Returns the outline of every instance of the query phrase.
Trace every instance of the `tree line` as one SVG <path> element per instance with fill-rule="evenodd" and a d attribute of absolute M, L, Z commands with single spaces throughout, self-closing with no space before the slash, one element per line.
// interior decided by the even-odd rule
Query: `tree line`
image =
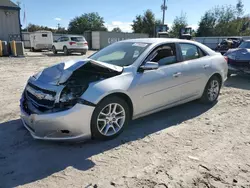
<path fill-rule="evenodd" d="M 205 12 L 201 18 L 199 22 L 197 31 L 193 31 L 193 35 L 198 37 L 215 36 L 229 36 L 238 35 L 243 36 L 250 35 L 250 14 L 244 14 L 244 5 L 241 0 L 237 0 L 236 5 L 229 5 L 217 6 Z M 108 30 L 105 26 L 104 18 L 94 11 L 93 13 L 86 13 L 76 17 L 70 21 L 67 29 L 62 27 L 58 27 L 57 29 L 31 24 L 29 24 L 27 28 L 24 29 L 24 31 L 29 30 L 27 31 L 33 32 L 39 30 L 49 30 L 56 33 L 63 33 L 82 34 L 86 31 L 106 31 Z M 146 10 L 142 15 L 137 15 L 133 21 L 131 26 L 134 33 L 146 33 L 151 37 L 155 36 L 155 27 L 161 24 L 161 21 L 155 17 L 154 13 L 150 10 Z M 188 26 L 187 15 L 182 12 L 180 16 L 176 16 L 169 31 L 170 37 L 178 37 L 180 29 L 184 27 Z M 111 31 L 117 32 L 121 32 L 121 28 L 117 27 Z"/>

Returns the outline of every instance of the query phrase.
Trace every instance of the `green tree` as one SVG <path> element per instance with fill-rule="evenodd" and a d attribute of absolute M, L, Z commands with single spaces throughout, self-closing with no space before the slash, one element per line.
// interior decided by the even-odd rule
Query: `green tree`
<path fill-rule="evenodd" d="M 169 33 L 170 35 L 170 37 L 174 37 L 178 38 L 180 33 L 181 28 L 183 28 L 187 26 L 188 24 L 187 25 L 187 20 L 186 13 L 181 13 L 181 15 L 180 16 L 176 16 L 173 22 L 173 24 L 171 28 Z"/>
<path fill-rule="evenodd" d="M 216 7 L 206 12 L 202 17 L 199 23 L 199 27 L 197 31 L 197 36 L 225 36 L 242 35 L 240 36 L 250 35 L 250 16 L 248 15 L 244 16 L 244 5 L 242 2 L 242 0 L 238 0 L 236 6 L 224 6 Z"/>
<path fill-rule="evenodd" d="M 199 26 L 197 31 L 196 36 L 213 36 L 214 34 L 214 28 L 216 23 L 216 19 L 213 12 L 211 11 L 207 11 L 203 17 L 202 16 L 200 23 L 199 21 Z"/>
<path fill-rule="evenodd" d="M 63 27 L 58 27 L 58 29 L 54 30 L 54 32 L 62 34 L 67 34 L 69 32 Z"/>
<path fill-rule="evenodd" d="M 160 22 L 159 20 L 156 20 L 155 16 L 151 10 L 147 10 L 143 15 L 137 15 L 135 19 L 133 20 L 132 29 L 134 32 L 135 33 L 144 33 L 149 34 L 150 37 L 153 37 L 155 34 L 155 26 L 161 23 Z"/>
<path fill-rule="evenodd" d="M 205 13 L 202 17 L 199 23 L 199 27 L 197 31 L 197 36 L 225 36 L 236 35 L 240 35 L 240 30 L 241 30 L 244 23 L 243 22 L 242 18 L 238 17 L 238 15 L 242 14 L 243 6 L 243 5 L 238 6 L 238 8 L 233 6 L 224 6 L 216 7 L 206 12 Z"/>
<path fill-rule="evenodd" d="M 113 28 L 112 32 L 122 32 L 122 30 L 118 27 L 114 27 L 116 28 Z"/>
<path fill-rule="evenodd" d="M 143 16 L 141 15 L 137 15 L 135 19 L 134 21 L 133 19 L 132 29 L 134 32 L 135 33 L 143 33 L 144 32 L 143 23 Z"/>
<path fill-rule="evenodd" d="M 67 29 L 63 28 L 65 27 L 60 27 L 57 29 L 53 29 L 46 26 L 42 26 L 33 24 L 30 23 L 27 27 L 22 30 L 23 31 L 27 31 L 28 29 L 28 32 L 33 32 L 37 31 L 42 30 L 50 31 L 55 33 L 66 34 L 68 33 Z"/>
<path fill-rule="evenodd" d="M 224 36 L 228 36 L 237 34 L 238 30 L 237 22 L 235 22 L 237 12 L 234 6 L 223 6 L 215 9 L 215 12 L 216 24 L 214 28 L 214 34 L 217 35 Z"/>
<path fill-rule="evenodd" d="M 243 15 L 244 13 L 244 3 L 243 5 L 242 0 L 238 0 L 237 5 L 236 3 L 237 16 L 239 17 Z"/>
<path fill-rule="evenodd" d="M 33 24 L 30 23 L 30 25 L 29 23 L 27 27 L 23 29 L 23 31 L 27 31 L 28 29 L 29 32 L 33 32 L 41 30 L 53 31 L 55 30 L 46 26 L 42 26 Z"/>
<path fill-rule="evenodd" d="M 84 14 L 76 17 L 72 20 L 71 20 L 69 24 L 68 31 L 73 34 L 82 34 L 86 31 L 107 31 L 107 29 L 104 25 L 104 21 L 103 17 L 99 16 L 99 14 L 97 13 L 86 13 Z"/>

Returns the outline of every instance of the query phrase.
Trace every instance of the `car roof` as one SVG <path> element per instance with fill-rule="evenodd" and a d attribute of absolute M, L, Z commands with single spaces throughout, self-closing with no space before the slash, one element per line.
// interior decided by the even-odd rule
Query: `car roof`
<path fill-rule="evenodd" d="M 172 38 L 139 38 L 137 39 L 129 39 L 121 41 L 118 42 L 125 42 L 142 43 L 149 43 L 153 45 L 154 46 L 159 45 L 163 43 L 188 43 L 193 44 L 199 46 L 202 50 L 206 51 L 209 55 L 214 55 L 217 53 L 215 52 L 206 46 L 198 42 L 191 40 L 182 39 Z"/>
<path fill-rule="evenodd" d="M 81 35 L 62 35 L 64 36 L 60 36 L 63 37 L 85 37 Z"/>
<path fill-rule="evenodd" d="M 189 43 L 199 45 L 201 44 L 197 42 L 196 41 L 183 39 L 171 38 L 139 38 L 137 39 L 129 39 L 121 41 L 119 42 L 132 42 L 136 43 L 136 42 L 155 44 L 155 45 L 163 43 Z"/>
<path fill-rule="evenodd" d="M 174 42 L 172 43 L 179 42 L 183 42 L 188 40 L 183 40 L 175 38 L 138 38 L 136 39 L 129 39 L 121 41 L 122 42 L 134 42 L 149 43 L 157 43 L 170 42 L 168 43 Z"/>
<path fill-rule="evenodd" d="M 242 37 L 229 37 L 226 39 L 242 39 Z"/>

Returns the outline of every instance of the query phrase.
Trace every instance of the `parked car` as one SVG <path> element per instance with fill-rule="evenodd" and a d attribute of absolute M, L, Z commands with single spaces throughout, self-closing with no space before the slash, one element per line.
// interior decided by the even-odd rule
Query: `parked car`
<path fill-rule="evenodd" d="M 228 50 L 226 54 L 224 54 L 228 59 L 228 68 L 229 66 L 228 76 L 235 73 L 243 73 L 250 74 L 250 40 L 248 40 L 241 43 L 241 45 L 236 49 L 232 49 Z"/>
<path fill-rule="evenodd" d="M 229 49 L 236 48 L 243 42 L 243 38 L 239 37 L 229 37 L 231 38 L 224 39 L 219 43 L 215 50 L 216 51 L 222 53 L 220 54 L 225 54 Z"/>
<path fill-rule="evenodd" d="M 104 140 L 113 138 L 121 133 L 131 119 L 135 119 L 161 110 L 185 103 L 194 100 L 199 99 L 205 103 L 215 103 L 219 95 L 220 89 L 227 77 L 228 66 L 224 57 L 220 54 L 197 42 L 185 40 L 160 38 L 156 39 L 153 38 L 149 39 L 134 39 L 117 42 L 99 51 L 91 56 L 87 59 L 62 63 L 49 67 L 29 78 L 27 84 L 20 100 L 21 116 L 24 125 L 30 132 L 33 137 L 37 139 L 50 140 L 82 140 L 92 138 Z"/>
<path fill-rule="evenodd" d="M 69 35 L 65 36 L 60 37 L 58 40 L 57 40 L 53 42 L 52 50 L 54 54 L 57 54 L 58 51 L 60 51 L 64 52 L 65 55 L 68 55 L 69 53 L 78 52 L 82 54 L 83 56 L 88 50 L 88 44 L 86 40 L 83 36 Z"/>

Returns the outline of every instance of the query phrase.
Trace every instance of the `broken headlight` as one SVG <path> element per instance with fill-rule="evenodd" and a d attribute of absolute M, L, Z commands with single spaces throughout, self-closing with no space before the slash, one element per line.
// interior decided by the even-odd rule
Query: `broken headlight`
<path fill-rule="evenodd" d="M 59 102 L 61 108 L 62 107 L 71 107 L 75 105 L 77 103 L 78 99 L 83 93 L 86 89 L 86 87 L 80 86 L 73 86 L 67 85 L 63 90 L 61 94 Z"/>

